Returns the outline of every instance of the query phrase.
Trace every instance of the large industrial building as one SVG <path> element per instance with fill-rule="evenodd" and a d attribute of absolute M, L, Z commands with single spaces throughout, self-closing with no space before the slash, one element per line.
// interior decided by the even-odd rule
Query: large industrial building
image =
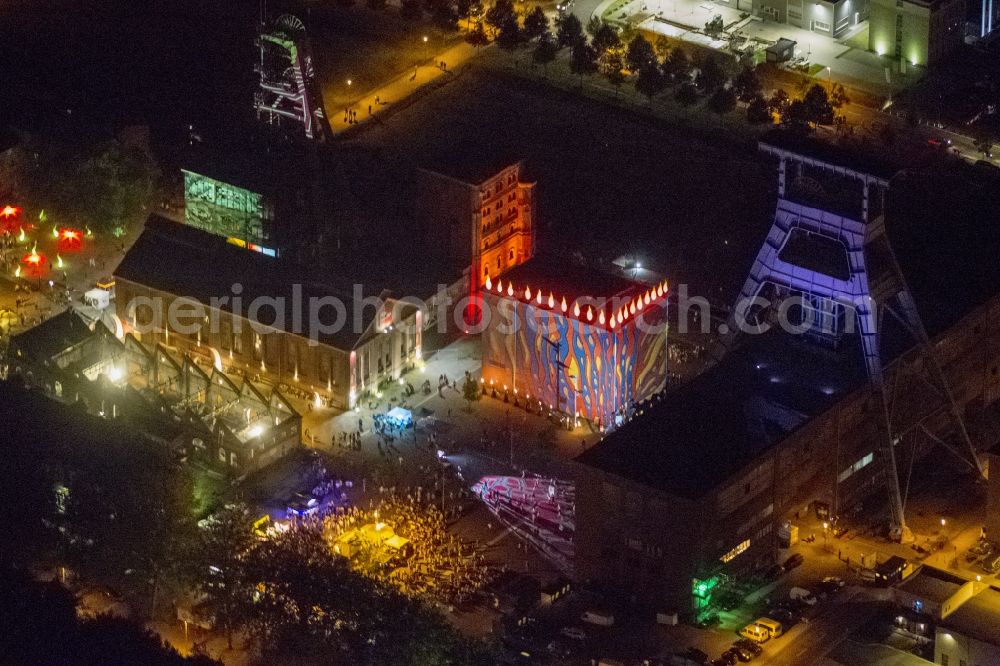
<path fill-rule="evenodd" d="M 422 311 L 385 293 L 358 292 L 330 276 L 316 276 L 301 265 L 237 247 L 225 238 L 154 216 L 146 222 L 146 228 L 114 272 L 118 313 L 127 331 L 132 331 L 146 345 L 160 345 L 205 360 L 209 365 L 244 374 L 261 375 L 274 385 L 290 386 L 318 403 L 342 409 L 351 408 L 363 393 L 376 391 L 381 383 L 395 380 L 404 370 L 415 365 L 422 357 Z M 204 322 L 168 315 L 183 310 L 185 302 L 200 304 L 204 309 Z M 310 319 L 311 303 L 317 303 L 315 322 Z"/>
<path fill-rule="evenodd" d="M 984 448 L 974 426 L 1000 399 L 1000 300 L 994 268 L 986 275 L 971 274 L 962 255 L 975 237 L 981 247 L 1000 247 L 1000 239 L 984 220 L 957 219 L 936 245 L 927 243 L 940 219 L 919 219 L 909 173 L 895 178 L 908 195 L 895 199 L 888 180 L 834 153 L 822 160 L 765 145 L 763 149 L 778 158 L 779 194 L 774 223 L 732 313 L 749 322 L 755 334 L 738 337 L 717 364 L 613 432 L 576 459 L 576 572 L 580 578 L 608 581 L 645 600 L 692 615 L 709 606 L 725 580 L 772 565 L 778 556 L 777 528 L 815 501 L 826 502 L 837 516 L 871 495 L 888 499 L 891 533 L 908 539 L 898 468 L 931 451 L 978 476 L 982 464 L 969 447 Z M 811 323 L 806 335 L 777 330 L 775 311 L 747 308 L 754 297 L 768 297 L 775 305 L 793 297 L 792 324 Z M 883 194 L 896 203 L 886 227 L 881 205 Z"/>

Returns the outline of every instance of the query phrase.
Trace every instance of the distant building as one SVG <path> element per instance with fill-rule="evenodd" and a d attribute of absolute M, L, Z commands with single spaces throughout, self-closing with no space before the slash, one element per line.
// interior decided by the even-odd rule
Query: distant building
<path fill-rule="evenodd" d="M 918 66 L 932 65 L 942 60 L 963 43 L 965 27 L 965 0 L 870 0 L 869 50 Z"/>
<path fill-rule="evenodd" d="M 538 407 L 589 420 L 598 426 L 611 426 L 625 419 L 639 403 L 664 390 L 667 352 L 665 318 L 667 291 L 665 282 L 651 286 L 581 265 L 555 255 L 539 255 L 493 279 L 487 275 L 483 287 L 484 305 L 488 313 L 483 323 L 483 380 L 488 389 L 513 399 L 539 402 Z"/>
<path fill-rule="evenodd" d="M 753 15 L 780 23 L 785 23 L 829 37 L 839 38 L 868 17 L 868 0 L 821 0 L 817 2 L 805 0 L 730 0 L 724 3 L 745 10 L 749 9 Z"/>
<path fill-rule="evenodd" d="M 494 278 L 531 258 L 535 252 L 534 183 L 522 181 L 523 162 L 519 161 L 476 163 L 470 158 L 467 164 L 460 159 L 450 160 L 436 167 L 418 170 L 416 200 L 417 213 L 427 234 L 439 243 L 443 239 L 448 257 L 457 264 L 470 267 L 470 288 L 475 294 L 488 277 Z"/>

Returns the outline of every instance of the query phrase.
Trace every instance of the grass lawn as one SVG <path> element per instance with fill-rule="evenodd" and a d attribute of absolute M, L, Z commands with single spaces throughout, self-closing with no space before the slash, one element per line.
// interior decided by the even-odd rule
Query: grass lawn
<path fill-rule="evenodd" d="M 413 168 L 471 151 L 484 156 L 515 155 L 525 158 L 530 179 L 537 181 L 538 248 L 568 253 L 578 252 L 593 259 L 610 261 L 624 252 L 635 253 L 659 264 L 675 282 L 691 282 L 691 290 L 728 304 L 739 286 L 768 227 L 773 209 L 774 174 L 771 165 L 750 146 L 712 141 L 710 132 L 697 139 L 684 125 L 672 125 L 538 82 L 475 68 L 438 91 L 388 118 L 383 124 L 369 126 L 355 139 L 361 149 L 349 159 L 359 181 L 370 178 L 364 189 L 370 197 L 381 188 L 386 199 L 409 201 Z"/>
<path fill-rule="evenodd" d="M 346 8 L 331 4 L 323 5 L 309 4 L 310 10 L 294 10 L 306 26 L 311 41 L 318 77 L 323 90 L 324 102 L 331 115 L 335 115 L 335 109 L 343 106 L 352 98 L 356 98 L 410 69 L 418 62 L 433 56 L 461 39 L 459 32 L 444 32 L 432 26 L 427 20 L 413 21 L 402 18 L 394 6 L 376 12 L 365 7 L 360 1 L 358 6 Z M 346 82 L 349 78 L 352 82 L 349 89 Z M 425 46 L 424 35 L 429 38 Z"/>

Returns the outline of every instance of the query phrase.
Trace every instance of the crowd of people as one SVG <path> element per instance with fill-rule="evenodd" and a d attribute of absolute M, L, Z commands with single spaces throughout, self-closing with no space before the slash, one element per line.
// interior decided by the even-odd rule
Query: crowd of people
<path fill-rule="evenodd" d="M 317 520 L 325 538 L 332 546 L 341 538 L 366 526 L 374 525 L 376 534 L 388 526 L 392 532 L 408 541 L 405 547 L 397 549 L 379 540 L 364 542 L 364 548 L 383 551 L 352 557 L 352 562 L 369 574 L 390 583 L 405 594 L 424 597 L 430 601 L 446 604 L 462 604 L 489 582 L 490 574 L 481 551 L 477 546 L 448 533 L 444 514 L 432 501 L 433 497 L 418 488 L 416 493 L 408 492 L 404 495 L 388 494 L 373 508 L 365 509 L 355 506 L 339 512 L 329 513 Z M 380 562 L 379 566 L 371 567 L 371 561 Z"/>

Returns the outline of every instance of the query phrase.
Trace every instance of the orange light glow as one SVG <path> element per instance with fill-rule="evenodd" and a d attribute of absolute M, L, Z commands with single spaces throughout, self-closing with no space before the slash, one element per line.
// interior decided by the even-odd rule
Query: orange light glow
<path fill-rule="evenodd" d="M 514 294 L 514 291 L 512 283 L 509 283 L 507 291 L 507 295 L 511 298 Z"/>
<path fill-rule="evenodd" d="M 542 296 L 541 290 L 536 291 L 536 304 L 541 305 L 543 301 Z"/>
<path fill-rule="evenodd" d="M 604 325 L 606 321 L 606 319 L 605 314 L 603 310 L 600 310 L 598 318 L 598 322 L 600 325 Z M 613 323 L 612 321 L 612 325 L 613 327 Z"/>
<path fill-rule="evenodd" d="M 586 317 L 588 321 L 592 321 L 593 319 L 593 314 L 592 309 L 588 306 L 586 313 Z"/>
<path fill-rule="evenodd" d="M 554 296 L 551 291 L 548 300 L 548 307 L 550 308 L 554 308 L 555 306 Z"/>
<path fill-rule="evenodd" d="M 525 287 L 525 299 L 529 301 L 531 300 L 531 292 L 529 287 Z"/>
<path fill-rule="evenodd" d="M 498 294 L 503 292 L 502 282 L 503 281 L 498 279 L 497 284 L 497 290 Z"/>
<path fill-rule="evenodd" d="M 574 303 L 573 313 L 574 317 L 579 317 L 581 312 L 580 307 L 578 302 Z"/>
<path fill-rule="evenodd" d="M 9 205 L 5 205 L 0 212 L 4 218 L 9 218 L 15 216 L 20 210 L 20 208 Z"/>
<path fill-rule="evenodd" d="M 485 281 L 485 286 L 487 290 L 493 289 L 492 288 L 492 283 L 490 278 L 487 274 Z"/>
<path fill-rule="evenodd" d="M 568 307 L 567 304 L 565 297 L 563 297 L 560 305 L 562 312 L 566 312 Z"/>

